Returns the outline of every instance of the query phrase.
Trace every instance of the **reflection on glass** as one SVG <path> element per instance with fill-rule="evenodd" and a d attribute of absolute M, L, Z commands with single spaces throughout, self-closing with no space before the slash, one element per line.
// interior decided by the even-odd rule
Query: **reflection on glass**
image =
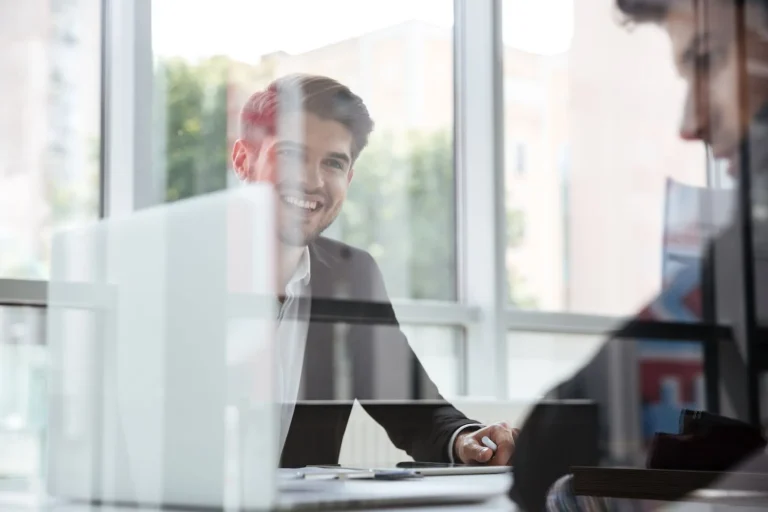
<path fill-rule="evenodd" d="M 100 1 L 84 0 L 77 2 L 3 2 L 0 8 L 0 165 L 0 277 L 45 279 L 49 271 L 49 244 L 51 232 L 55 229 L 89 221 L 98 215 L 100 87 Z"/>
<path fill-rule="evenodd" d="M 41 476 L 43 468 L 43 444 L 45 428 L 47 365 L 47 352 L 43 344 L 44 314 L 41 309 L 21 307 L 0 307 L 0 455 L 0 481 L 5 491 L 9 487 Z"/>
<path fill-rule="evenodd" d="M 464 389 L 464 334 L 463 329 L 450 327 L 442 327 L 423 325 L 402 325 L 401 329 L 408 339 L 409 343 L 431 378 L 443 396 L 448 397 L 454 397 L 465 394 Z"/>
<path fill-rule="evenodd" d="M 604 340 L 602 335 L 585 335 L 510 331 L 507 335 L 509 397 L 514 400 L 530 403 L 540 398 L 550 391 L 555 385 L 568 378 L 591 359 Z"/>
<path fill-rule="evenodd" d="M 735 475 L 765 471 L 765 363 L 760 356 L 768 339 L 756 326 L 768 316 L 767 286 L 768 190 L 766 147 L 768 108 L 766 2 L 624 0 L 599 3 L 575 3 L 575 25 L 586 24 L 589 29 L 576 31 L 569 58 L 569 115 L 573 121 L 564 191 L 567 275 L 565 301 L 550 308 L 617 314 L 639 311 L 578 373 L 553 387 L 555 397 L 596 399 L 601 413 L 601 441 L 609 464 L 628 464 L 654 470 L 720 473 L 714 481 L 686 485 L 670 472 L 662 485 L 640 484 L 640 470 L 629 486 L 612 471 L 591 474 L 607 490 L 599 496 L 631 497 L 638 500 L 684 501 L 697 488 L 734 489 Z M 567 449 L 565 416 L 552 415 L 546 427 L 524 429 L 519 452 L 528 451 L 528 465 L 515 463 L 515 484 L 527 508 L 538 509 L 546 497 L 566 509 L 623 509 L 622 503 L 573 495 L 567 488 L 578 479 L 577 463 L 558 458 Z M 728 328 L 694 325 L 701 320 L 726 324 Z M 737 487 L 762 492 L 764 484 Z M 521 475 L 537 483 L 523 488 Z M 555 485 L 553 467 L 564 477 Z M 616 10 L 625 24 L 614 23 Z"/>
<path fill-rule="evenodd" d="M 204 25 L 210 37 L 200 38 L 198 31 L 178 26 L 174 2 L 159 0 L 153 2 L 153 49 L 155 53 L 155 138 L 158 172 L 165 174 L 167 202 L 238 185 L 230 164 L 231 149 L 238 135 L 238 115 L 248 97 L 278 78 L 296 72 L 331 76 L 363 98 L 376 125 L 369 143 L 354 166 L 354 177 L 340 216 L 326 231 L 326 235 L 370 252 L 381 268 L 391 297 L 450 300 L 456 299 L 455 203 L 453 157 L 453 66 L 452 33 L 453 3 L 449 0 L 388 1 L 364 2 L 337 0 L 320 4 L 299 0 L 281 2 L 251 1 L 229 1 L 239 14 L 236 18 L 218 2 L 200 2 L 184 8 L 187 27 Z M 338 26 L 339 13 L 355 21 L 347 26 Z"/>
<path fill-rule="evenodd" d="M 606 335 L 585 335 L 510 331 L 507 338 L 509 387 L 510 398 L 525 407 L 542 398 L 567 400 L 582 399 L 596 400 L 604 430 L 602 443 L 608 443 L 612 434 L 622 440 L 612 445 L 604 444 L 604 456 L 615 462 L 638 464 L 642 462 L 652 437 L 656 432 L 677 433 L 680 412 L 684 409 L 707 410 L 704 386 L 704 371 L 700 342 L 671 343 L 666 341 L 652 341 L 620 339 L 606 343 Z"/>
<path fill-rule="evenodd" d="M 337 462 L 354 400 L 379 424 L 385 428 L 392 444 L 420 461 L 470 461 L 478 452 L 467 448 L 468 436 L 481 434 L 478 424 L 445 401 L 398 326 L 374 261 L 362 251 L 325 240 L 299 246 L 305 257 L 293 270 L 301 286 L 292 287 L 290 279 L 276 284 L 269 247 L 276 247 L 275 230 L 284 241 L 295 235 L 309 236 L 290 225 L 273 223 L 273 187 L 264 183 L 223 193 L 207 194 L 107 220 L 80 230 L 61 233 L 56 237 L 52 281 L 48 288 L 49 343 L 53 365 L 51 395 L 48 477 L 53 493 L 75 493 L 78 498 L 149 503 L 172 502 L 218 506 L 220 469 L 216 464 L 225 452 L 230 458 L 225 470 L 236 483 L 248 482 L 251 474 L 271 474 L 277 464 L 288 469 Z M 460 394 L 461 330 L 419 325 L 405 329 L 448 393 Z M 270 479 L 262 479 L 260 489 L 249 483 L 256 507 L 267 504 Z M 315 132 L 309 132 L 306 151 L 327 159 Z M 509 427 L 499 426 L 485 434 L 497 440 L 511 434 Z M 191 456 L 205 462 L 192 474 L 183 471 Z M 502 464 L 510 460 L 510 439 L 500 447 Z M 373 318 L 354 316 L 360 307 L 381 314 Z M 109 474 L 91 486 L 103 466 Z M 275 284 L 286 290 L 285 297 L 275 297 Z M 132 483 L 111 487 L 100 483 L 114 481 Z M 129 469 L 137 464 L 143 468 L 139 477 Z M 309 111 L 307 127 L 319 120 Z M 277 141 L 272 147 L 286 146 L 282 133 Z M 353 152 L 348 137 L 342 150 Z M 87 331 L 80 328 L 78 319 L 86 321 Z"/>
<path fill-rule="evenodd" d="M 577 2 L 570 0 L 540 2 L 548 14 L 537 16 L 530 2 L 506 0 L 502 4 L 504 15 L 504 109 L 507 199 L 507 266 L 511 304 L 521 308 L 609 315 L 630 315 L 658 292 L 667 278 L 660 270 L 670 250 L 665 241 L 671 228 L 665 212 L 680 206 L 668 192 L 669 180 L 689 186 L 707 186 L 707 170 L 703 148 L 681 141 L 676 134 L 686 84 L 671 69 L 669 43 L 661 30 L 644 26 L 630 31 L 616 21 L 614 2 Z M 512 29 L 512 19 L 526 19 L 529 37 L 523 41 Z"/>

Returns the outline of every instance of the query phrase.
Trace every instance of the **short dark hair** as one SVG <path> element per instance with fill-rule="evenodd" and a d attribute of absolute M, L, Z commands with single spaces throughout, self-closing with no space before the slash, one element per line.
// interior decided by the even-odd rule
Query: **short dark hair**
<path fill-rule="evenodd" d="M 617 0 L 617 7 L 624 17 L 631 23 L 662 23 L 666 17 L 671 6 L 676 2 L 680 2 L 681 0 Z M 755 4 L 765 9 L 768 9 L 768 0 L 743 0 L 743 4 Z M 731 1 L 735 4 L 739 4 L 739 0 L 718 0 L 724 2 Z M 689 2 L 702 0 L 682 0 Z"/>
<path fill-rule="evenodd" d="M 300 108 L 306 112 L 314 114 L 323 119 L 337 121 L 346 127 L 352 135 L 353 141 L 351 152 L 354 161 L 366 145 L 374 124 L 362 99 L 351 91 L 348 87 L 329 77 L 304 74 L 292 74 L 277 79 L 270 83 L 265 90 L 254 93 L 245 104 L 240 114 L 240 132 L 242 137 L 247 137 L 257 127 L 264 129 L 270 134 L 275 134 L 278 108 L 291 108 L 295 103 L 287 100 L 289 96 L 299 95 Z"/>
<path fill-rule="evenodd" d="M 617 0 L 617 7 L 626 20 L 632 23 L 647 23 L 645 22 L 660 23 L 666 18 L 671 3 L 676 0 Z"/>

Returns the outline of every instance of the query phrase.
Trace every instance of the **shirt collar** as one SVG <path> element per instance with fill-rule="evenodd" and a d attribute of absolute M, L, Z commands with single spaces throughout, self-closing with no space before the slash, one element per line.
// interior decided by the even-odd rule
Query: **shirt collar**
<path fill-rule="evenodd" d="M 305 286 L 309 283 L 311 275 L 310 268 L 310 257 L 309 248 L 305 247 L 301 254 L 299 261 L 294 272 L 286 286 L 286 292 L 290 294 L 295 293 L 303 286 Z"/>

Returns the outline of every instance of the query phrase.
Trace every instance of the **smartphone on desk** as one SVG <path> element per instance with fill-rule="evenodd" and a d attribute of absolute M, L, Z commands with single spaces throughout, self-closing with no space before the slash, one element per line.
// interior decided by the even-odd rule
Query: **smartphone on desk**
<path fill-rule="evenodd" d="M 410 461 L 405 461 L 397 464 L 396 467 L 402 469 L 410 469 L 415 470 L 425 476 L 471 475 L 476 474 L 501 474 L 510 472 L 512 468 L 505 466 L 470 465 L 453 463 L 438 463 Z"/>

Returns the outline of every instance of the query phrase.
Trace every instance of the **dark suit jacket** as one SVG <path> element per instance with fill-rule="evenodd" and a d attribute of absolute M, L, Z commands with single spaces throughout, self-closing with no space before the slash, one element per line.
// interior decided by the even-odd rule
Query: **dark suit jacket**
<path fill-rule="evenodd" d="M 448 444 L 453 433 L 461 426 L 474 423 L 443 399 L 413 352 L 399 327 L 385 288 L 380 270 L 369 253 L 326 238 L 320 238 L 309 245 L 311 279 L 310 324 L 308 330 L 299 399 L 305 401 L 338 401 L 327 407 L 296 407 L 281 458 L 281 467 L 300 467 L 312 464 L 337 464 L 343 437 L 354 400 L 360 400 L 364 408 L 386 431 L 395 446 L 405 451 L 416 460 L 442 462 L 448 460 Z M 366 403 L 365 400 L 428 400 L 429 404 L 380 407 Z"/>

